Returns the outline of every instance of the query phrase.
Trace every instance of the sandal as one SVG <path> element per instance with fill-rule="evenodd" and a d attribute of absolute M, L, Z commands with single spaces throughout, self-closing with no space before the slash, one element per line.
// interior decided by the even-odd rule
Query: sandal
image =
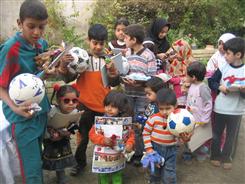
<path fill-rule="evenodd" d="M 224 163 L 223 166 L 224 169 L 227 170 L 231 170 L 232 168 L 232 163 Z"/>
<path fill-rule="evenodd" d="M 212 160 L 210 161 L 212 165 L 216 167 L 220 167 L 221 166 L 221 162 L 218 160 Z"/>

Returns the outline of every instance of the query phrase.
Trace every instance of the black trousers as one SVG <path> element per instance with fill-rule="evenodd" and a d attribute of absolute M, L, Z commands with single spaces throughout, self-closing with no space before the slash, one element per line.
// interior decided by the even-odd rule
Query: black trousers
<path fill-rule="evenodd" d="M 242 116 L 243 115 L 227 115 L 223 114 L 215 113 L 214 119 L 214 123 L 213 136 L 211 147 L 211 160 L 219 160 L 225 162 L 231 162 L 232 160 L 232 156 L 234 156 L 234 148 L 236 147 L 238 132 L 239 134 L 239 126 L 241 122 Z M 224 147 L 221 151 L 221 137 L 223 132 L 226 127 L 226 138 Z"/>
<path fill-rule="evenodd" d="M 81 142 L 77 147 L 75 154 L 75 158 L 79 167 L 80 165 L 81 167 L 85 166 L 87 162 L 86 155 L 87 146 L 89 141 L 89 137 L 88 137 L 90 129 L 94 124 L 94 120 L 95 116 L 103 116 L 103 113 L 96 112 L 89 109 L 85 107 L 81 107 L 80 110 L 84 110 L 84 112 L 80 120 L 79 125 L 79 131 L 81 135 Z"/>

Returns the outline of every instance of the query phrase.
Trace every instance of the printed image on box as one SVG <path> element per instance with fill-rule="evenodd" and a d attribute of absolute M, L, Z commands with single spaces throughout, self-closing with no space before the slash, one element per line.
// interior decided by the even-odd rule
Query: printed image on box
<path fill-rule="evenodd" d="M 100 134 L 111 139 L 114 143 L 112 147 L 106 147 L 98 145 L 95 146 L 93 154 L 92 172 L 97 173 L 110 173 L 118 171 L 124 168 L 125 166 L 125 158 L 123 152 L 124 148 L 123 135 L 123 131 L 132 128 L 132 118 L 130 117 L 106 117 L 96 116 L 95 119 L 95 130 L 97 134 Z"/>

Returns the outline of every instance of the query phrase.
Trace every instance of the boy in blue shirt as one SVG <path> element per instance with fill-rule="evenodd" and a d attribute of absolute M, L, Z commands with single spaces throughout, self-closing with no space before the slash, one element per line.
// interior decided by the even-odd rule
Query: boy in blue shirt
<path fill-rule="evenodd" d="M 40 104 L 42 110 L 36 113 L 30 113 L 28 104 L 17 106 L 10 98 L 8 92 L 8 88 L 11 81 L 14 77 L 22 73 L 27 73 L 36 74 L 38 70 L 34 57 L 43 52 L 46 51 L 48 46 L 46 41 L 42 39 L 48 16 L 47 10 L 44 4 L 37 0 L 25 0 L 20 7 L 19 18 L 17 21 L 18 25 L 22 32 L 17 32 L 15 36 L 6 41 L 0 48 L 0 98 L 3 102 L 2 106 L 4 115 L 11 125 L 11 133 L 16 143 L 21 172 L 23 183 L 32 184 L 43 184 L 41 153 L 41 146 L 42 136 L 46 127 L 47 117 L 47 112 L 49 111 L 50 107 L 47 96 L 45 96 Z"/>

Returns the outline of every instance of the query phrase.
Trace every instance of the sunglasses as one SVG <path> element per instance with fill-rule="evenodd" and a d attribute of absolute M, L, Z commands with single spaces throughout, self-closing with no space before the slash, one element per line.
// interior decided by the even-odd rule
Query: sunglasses
<path fill-rule="evenodd" d="M 62 99 L 65 104 L 69 104 L 71 102 L 74 104 L 79 102 L 80 101 L 76 98 L 71 99 L 69 98 L 61 98 L 61 101 Z"/>

